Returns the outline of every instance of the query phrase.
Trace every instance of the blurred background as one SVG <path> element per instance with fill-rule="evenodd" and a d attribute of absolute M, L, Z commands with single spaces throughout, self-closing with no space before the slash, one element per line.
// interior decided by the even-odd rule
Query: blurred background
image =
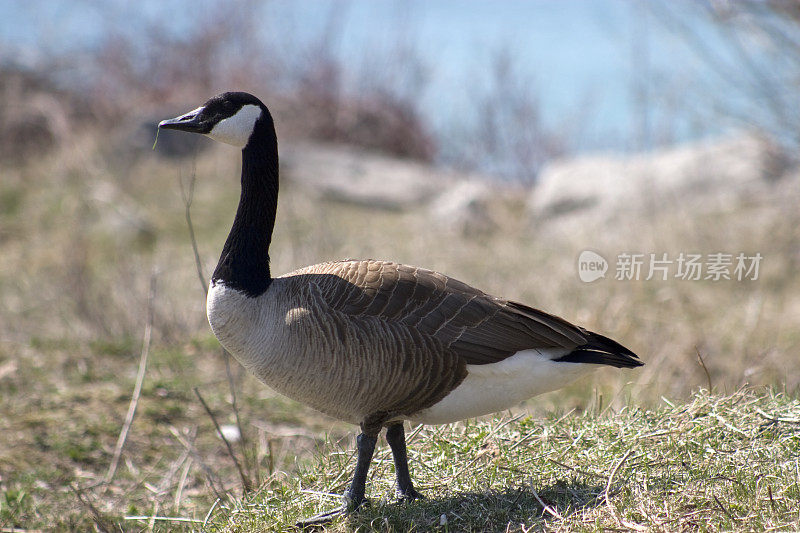
<path fill-rule="evenodd" d="M 343 257 L 390 259 L 441 271 L 493 294 L 525 302 L 615 338 L 638 353 L 648 365 L 633 372 L 600 371 L 593 379 L 529 402 L 519 409 L 534 414 L 654 405 L 663 397 L 678 401 L 699 387 L 729 393 L 746 384 L 797 393 L 800 338 L 800 161 L 800 3 L 785 1 L 596 0 L 591 2 L 367 1 L 152 1 L 32 1 L 0 3 L 0 526 L 75 529 L 104 520 L 134 529 L 141 523 L 121 517 L 155 510 L 202 518 L 215 498 L 214 491 L 235 485 L 236 474 L 192 389 L 198 386 L 223 423 L 240 424 L 242 454 L 267 477 L 290 471 L 311 455 L 322 434 L 343 438 L 350 429 L 274 394 L 227 360 L 206 325 L 203 289 L 229 228 L 238 198 L 238 152 L 198 137 L 161 134 L 154 148 L 157 121 L 185 112 L 224 90 L 246 90 L 260 97 L 275 115 L 281 151 L 282 189 L 272 255 L 274 273 Z M 135 418 L 120 453 L 116 444 L 131 397 L 148 328 L 147 363 Z M 589 249 L 609 261 L 606 276 L 586 284 L 578 274 L 578 256 Z M 617 279 L 620 254 L 643 254 L 639 279 Z M 681 278 L 677 258 L 697 253 L 706 268 L 696 281 Z M 728 278 L 706 279 L 713 254 L 729 255 Z M 737 280 L 737 255 L 760 256 L 759 270 Z M 669 270 L 646 279 L 654 257 Z M 237 392 L 238 410 L 232 409 L 229 374 Z"/>

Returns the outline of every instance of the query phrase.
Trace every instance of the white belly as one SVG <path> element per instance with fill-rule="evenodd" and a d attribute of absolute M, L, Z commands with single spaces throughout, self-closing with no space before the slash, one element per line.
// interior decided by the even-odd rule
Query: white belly
<path fill-rule="evenodd" d="M 411 423 L 443 424 L 505 410 L 531 397 L 558 389 L 583 376 L 598 366 L 578 363 L 553 362 L 547 357 L 534 350 L 524 350 L 500 362 L 486 365 L 467 365 L 468 374 L 462 383 L 443 399 L 429 408 L 419 412 L 411 418 Z"/>

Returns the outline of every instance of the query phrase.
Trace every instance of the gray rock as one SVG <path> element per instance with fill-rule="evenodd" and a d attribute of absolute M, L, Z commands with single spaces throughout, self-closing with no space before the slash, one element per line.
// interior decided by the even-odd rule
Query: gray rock
<path fill-rule="evenodd" d="M 772 144 L 755 135 L 741 135 L 720 140 L 703 142 L 632 156 L 608 155 L 589 156 L 553 162 L 545 167 L 529 199 L 530 209 L 537 218 L 546 219 L 591 215 L 596 221 L 611 218 L 620 213 L 640 212 L 676 207 L 699 208 L 705 210 L 730 206 L 733 202 L 771 189 L 786 170 L 786 162 Z"/>
<path fill-rule="evenodd" d="M 460 174 L 439 169 L 423 163 L 390 157 L 347 146 L 306 143 L 282 144 L 280 153 L 283 177 L 308 188 L 310 192 L 329 199 L 387 209 L 399 210 L 415 208 L 427 204 L 463 178 Z"/>
<path fill-rule="evenodd" d="M 491 231 L 497 227 L 497 223 L 492 216 L 490 204 L 494 196 L 491 182 L 487 179 L 480 180 L 473 179 L 458 181 L 454 183 L 438 196 L 430 205 L 429 209 L 431 217 L 438 223 L 440 228 L 457 231 L 466 234 L 484 233 Z"/>

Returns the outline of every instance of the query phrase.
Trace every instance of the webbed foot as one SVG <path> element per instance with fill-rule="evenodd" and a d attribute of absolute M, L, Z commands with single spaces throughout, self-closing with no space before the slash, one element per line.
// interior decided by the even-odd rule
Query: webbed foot
<path fill-rule="evenodd" d="M 420 499 L 424 500 L 426 497 L 411 486 L 404 491 L 399 489 L 397 490 L 398 500 L 402 502 L 410 502 L 414 500 Z"/>
<path fill-rule="evenodd" d="M 351 496 L 348 490 L 343 497 L 344 501 L 343 505 L 339 507 L 299 521 L 294 525 L 298 528 L 303 529 L 321 527 L 328 524 L 339 517 L 348 515 L 357 512 L 364 507 L 370 505 L 370 500 L 362 495 L 360 498 Z"/>

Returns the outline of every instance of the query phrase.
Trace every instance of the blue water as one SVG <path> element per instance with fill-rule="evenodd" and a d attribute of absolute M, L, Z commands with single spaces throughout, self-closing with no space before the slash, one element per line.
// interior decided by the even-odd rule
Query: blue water
<path fill-rule="evenodd" d="M 340 27 L 337 40 L 339 56 L 357 65 L 373 54 L 387 56 L 398 43 L 406 43 L 427 63 L 426 90 L 420 96 L 423 109 L 438 131 L 474 119 L 475 98 L 489 92 L 497 56 L 506 53 L 515 68 L 515 79 L 529 86 L 531 95 L 540 103 L 542 120 L 548 127 L 558 130 L 562 121 L 575 142 L 573 149 L 582 150 L 646 148 L 657 142 L 656 134 L 645 130 L 652 129 L 650 117 L 642 127 L 642 107 L 635 106 L 635 87 L 645 72 L 684 72 L 697 61 L 691 52 L 664 29 L 653 23 L 650 11 L 629 0 L 560 1 L 544 0 L 497 2 L 474 0 L 450 1 L 440 0 L 380 1 L 365 0 L 316 2 L 304 10 L 291 0 L 271 1 L 266 11 L 266 18 L 280 27 L 288 27 L 294 36 L 318 36 L 335 10 Z M 713 131 L 693 131 L 687 120 L 674 113 L 669 126 L 672 141 L 688 140 Z M 647 101 L 645 114 L 659 114 L 655 102 Z"/>
<path fill-rule="evenodd" d="M 683 43 L 653 19 L 653 13 L 634 0 L 540 0 L 495 2 L 475 0 L 349 0 L 302 1 L 274 0 L 255 7 L 253 18 L 267 33 L 300 44 L 318 39 L 333 19 L 336 23 L 332 52 L 353 65 L 353 88 L 367 75 L 376 58 L 386 57 L 399 47 L 412 50 L 423 62 L 424 91 L 419 95 L 421 106 L 436 131 L 445 132 L 460 121 L 475 120 L 474 107 L 477 96 L 485 94 L 492 79 L 493 58 L 504 52 L 513 62 L 517 80 L 528 86 L 540 105 L 542 121 L 552 129 L 566 123 L 576 150 L 616 149 L 623 150 L 646 148 L 661 141 L 675 142 L 717 133 L 708 123 L 698 124 L 680 98 L 682 88 L 694 85 L 698 60 Z M 12 53 L 18 61 L 35 63 L 37 58 L 50 52 L 91 47 L 104 35 L 106 21 L 159 19 L 177 33 L 199 18 L 183 16 L 187 10 L 220 10 L 218 2 L 109 1 L 95 4 L 71 1 L 36 0 L 21 2 L 0 1 L 0 55 Z M 677 98 L 666 105 L 652 90 L 653 80 L 660 77 Z M 714 32 L 700 24 L 698 30 L 714 48 Z M 136 27 L 124 27 L 118 31 L 138 32 Z M 642 90 L 641 79 L 648 79 L 648 90 Z"/>

